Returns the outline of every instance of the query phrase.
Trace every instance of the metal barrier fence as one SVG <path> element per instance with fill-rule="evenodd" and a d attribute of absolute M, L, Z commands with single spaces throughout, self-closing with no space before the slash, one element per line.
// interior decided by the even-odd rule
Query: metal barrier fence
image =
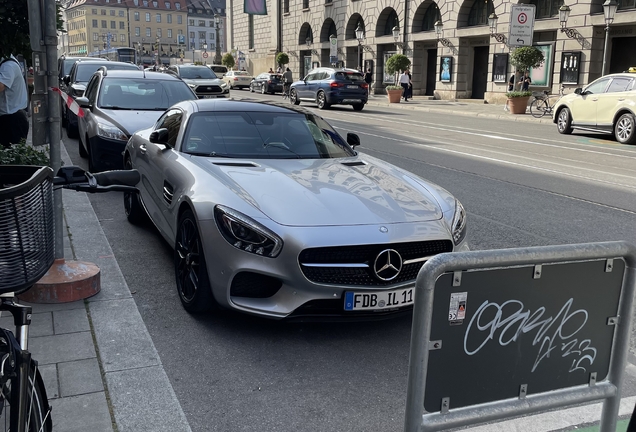
<path fill-rule="evenodd" d="M 636 247 L 624 242 L 597 243 L 438 254 L 421 268 L 416 282 L 405 421 L 405 432 L 434 431 L 478 424 L 596 400 L 604 400 L 600 428 L 601 432 L 615 431 L 625 367 L 627 360 L 636 278 Z"/>

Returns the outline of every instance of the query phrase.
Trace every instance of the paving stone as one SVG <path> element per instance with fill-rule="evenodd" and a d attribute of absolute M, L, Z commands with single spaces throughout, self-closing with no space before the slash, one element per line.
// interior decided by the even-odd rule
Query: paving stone
<path fill-rule="evenodd" d="M 104 392 L 100 392 L 71 397 L 59 398 L 51 401 L 52 410 L 53 430 L 63 432 L 113 432 L 112 422 Z"/>
<path fill-rule="evenodd" d="M 57 311 L 53 312 L 53 316 L 54 330 L 56 335 L 60 334 L 86 331 L 90 331 L 90 327 L 87 315 L 86 309 L 73 309 L 69 310 Z"/>
<path fill-rule="evenodd" d="M 54 334 L 53 330 L 52 317 L 50 312 L 45 313 L 32 314 L 32 321 L 29 330 L 29 341 L 32 337 L 49 336 Z M 9 313 L 5 311 L 0 319 L 0 326 L 11 330 L 15 335 L 15 327 L 13 318 Z"/>
<path fill-rule="evenodd" d="M 76 333 L 48 336 L 30 338 L 30 349 L 34 358 L 42 365 L 56 363 L 92 358 L 96 358 L 96 353 L 92 337 L 90 332 Z"/>
<path fill-rule="evenodd" d="M 61 397 L 75 396 L 82 394 L 104 391 L 104 388 L 98 363 L 96 358 L 70 362 L 58 363 L 60 391 Z"/>
<path fill-rule="evenodd" d="M 47 396 L 49 400 L 57 398 L 60 396 L 57 369 L 57 365 L 55 364 L 44 365 L 38 364 L 38 368 L 43 379 L 45 385 Z"/>

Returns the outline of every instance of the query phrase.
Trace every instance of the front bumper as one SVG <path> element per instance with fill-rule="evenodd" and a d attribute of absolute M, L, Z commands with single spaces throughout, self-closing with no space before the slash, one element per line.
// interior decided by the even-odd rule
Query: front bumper
<path fill-rule="evenodd" d="M 126 141 L 122 141 L 105 138 L 97 135 L 89 137 L 89 152 L 93 165 L 95 171 L 102 171 L 112 169 L 123 169 L 123 159 L 122 155 L 127 143 Z"/>

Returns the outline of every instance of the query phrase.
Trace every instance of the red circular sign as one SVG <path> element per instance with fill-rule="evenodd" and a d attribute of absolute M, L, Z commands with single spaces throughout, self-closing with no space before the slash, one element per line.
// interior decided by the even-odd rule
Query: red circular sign
<path fill-rule="evenodd" d="M 203 54 L 202 52 L 202 57 L 204 58 L 208 58 L 208 54 L 209 53 L 205 52 Z"/>
<path fill-rule="evenodd" d="M 520 13 L 517 19 L 520 24 L 524 24 L 526 23 L 528 18 L 526 14 L 524 13 Z"/>

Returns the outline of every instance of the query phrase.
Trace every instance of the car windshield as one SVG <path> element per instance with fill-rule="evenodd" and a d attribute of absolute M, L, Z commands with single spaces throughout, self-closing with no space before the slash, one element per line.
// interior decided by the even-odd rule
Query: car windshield
<path fill-rule="evenodd" d="M 106 66 L 108 70 L 138 70 L 137 66 L 130 64 L 111 62 L 105 62 L 103 63 L 81 63 L 77 65 L 77 70 L 75 78 L 75 82 L 88 82 L 94 73 L 102 66 Z"/>
<path fill-rule="evenodd" d="M 105 78 L 100 90 L 98 101 L 98 107 L 105 109 L 148 110 L 164 110 L 175 104 L 184 100 L 190 100 L 195 98 L 188 86 L 183 82 L 179 80 L 149 80 L 141 78 L 137 79 L 133 78 Z"/>
<path fill-rule="evenodd" d="M 212 70 L 204 66 L 199 67 L 182 67 L 180 70 L 180 76 L 185 79 L 216 79 L 217 77 Z"/>
<path fill-rule="evenodd" d="M 355 72 L 336 72 L 335 76 L 337 80 L 343 80 L 355 82 L 360 81 L 364 81 L 364 77 L 361 73 Z"/>
<path fill-rule="evenodd" d="M 224 66 L 212 66 L 210 67 L 214 72 L 225 73 L 227 72 L 227 68 Z"/>
<path fill-rule="evenodd" d="M 271 159 L 292 158 L 312 159 L 349 157 L 356 155 L 353 151 L 330 125 L 320 118 L 312 114 L 269 112 L 203 112 L 194 115 L 189 121 L 182 148 L 183 152 L 197 155 L 214 157 L 255 158 Z"/>

